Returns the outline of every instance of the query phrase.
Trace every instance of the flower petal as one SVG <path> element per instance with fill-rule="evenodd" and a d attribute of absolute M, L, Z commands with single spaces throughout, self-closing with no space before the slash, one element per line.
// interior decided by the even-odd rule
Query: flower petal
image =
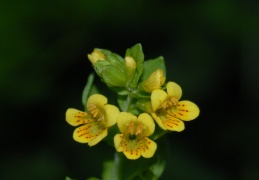
<path fill-rule="evenodd" d="M 123 132 L 127 131 L 126 128 L 128 128 L 129 123 L 132 121 L 137 121 L 137 117 L 134 115 L 130 113 L 126 112 L 120 112 L 117 117 L 117 124 L 120 131 Z"/>
<path fill-rule="evenodd" d="M 167 114 L 166 117 L 165 121 L 164 119 L 162 123 L 164 124 L 167 129 L 167 130 L 180 132 L 184 130 L 185 128 L 183 121 L 182 121 L 177 118 L 176 118 L 169 114 Z"/>
<path fill-rule="evenodd" d="M 142 147 L 141 148 L 141 155 L 145 158 L 149 158 L 153 156 L 157 148 L 157 144 L 153 141 L 146 137 L 145 137 L 143 141 L 142 142 L 144 143 Z"/>
<path fill-rule="evenodd" d="M 123 134 L 116 134 L 114 137 L 114 143 L 115 147 L 118 152 L 122 152 L 123 150 L 122 145 L 121 147 L 121 143 L 123 136 Z"/>
<path fill-rule="evenodd" d="M 128 144 L 126 143 L 133 143 L 128 141 L 123 141 L 125 142 L 125 146 L 122 147 L 124 148 L 123 151 L 124 155 L 129 159 L 130 159 L 134 160 L 139 158 L 141 155 L 141 151 L 140 149 L 136 147 L 137 148 L 128 148 Z"/>
<path fill-rule="evenodd" d="M 167 90 L 168 96 L 175 98 L 178 100 L 181 98 L 182 94 L 182 90 L 181 88 L 177 83 L 173 82 L 168 82 L 166 88 L 167 86 Z"/>
<path fill-rule="evenodd" d="M 108 132 L 106 128 L 105 130 L 101 131 L 101 133 L 90 141 L 88 144 L 89 146 L 93 146 L 100 142 L 100 141 L 108 135 Z"/>
<path fill-rule="evenodd" d="M 155 128 L 155 124 L 152 118 L 149 114 L 145 113 L 143 113 L 138 116 L 138 121 L 140 121 L 140 122 L 145 128 L 145 134 L 146 132 L 145 136 L 148 136 L 154 133 Z"/>
<path fill-rule="evenodd" d="M 152 116 L 159 126 L 161 128 L 164 130 L 167 130 L 167 127 L 162 123 L 162 119 L 153 112 L 154 113 L 151 113 Z"/>
<path fill-rule="evenodd" d="M 105 116 L 105 117 L 107 120 L 107 125 L 105 126 L 109 127 L 114 125 L 115 124 L 116 124 L 117 119 L 117 115 L 118 115 L 120 111 L 119 110 L 116 106 L 107 104 L 107 105 L 104 106 Z"/>
<path fill-rule="evenodd" d="M 66 120 L 69 124 L 73 126 L 77 126 L 81 124 L 84 124 L 89 123 L 94 121 L 90 115 L 89 115 L 85 112 L 83 112 L 73 108 L 69 108 L 66 112 Z"/>
<path fill-rule="evenodd" d="M 151 95 L 151 103 L 153 111 L 156 111 L 162 104 L 167 98 L 168 95 L 167 94 L 165 91 L 158 89 L 159 90 L 154 90 Z"/>
<path fill-rule="evenodd" d="M 103 138 L 104 135 L 102 134 L 104 130 L 107 130 L 98 124 L 100 123 L 88 123 L 90 124 L 86 124 L 75 129 L 73 135 L 74 140 L 81 143 L 87 143 L 91 141 L 99 136 L 101 136 Z M 107 136 L 107 131 L 106 134 Z"/>
<path fill-rule="evenodd" d="M 174 117 L 176 117 L 182 120 L 183 120 L 187 121 L 192 120 L 199 116 L 200 111 L 197 105 L 190 101 L 184 100 L 186 101 L 179 101 L 177 106 L 176 109 L 173 109 L 172 113 Z"/>
<path fill-rule="evenodd" d="M 98 107 L 103 107 L 106 103 L 107 105 L 107 101 L 108 101 L 106 97 L 100 94 L 95 94 L 93 95 L 92 95 L 88 98 L 87 103 L 87 107 L 88 111 L 90 109 L 90 105 L 96 105 Z"/>

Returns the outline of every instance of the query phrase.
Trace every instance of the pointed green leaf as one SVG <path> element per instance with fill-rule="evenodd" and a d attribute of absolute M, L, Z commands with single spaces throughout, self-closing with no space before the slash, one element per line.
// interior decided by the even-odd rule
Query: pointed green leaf
<path fill-rule="evenodd" d="M 144 62 L 144 68 L 143 73 L 141 77 L 141 81 L 146 80 L 149 76 L 151 74 L 158 69 L 162 69 L 164 73 L 165 77 L 166 75 L 166 68 L 164 59 L 161 55 L 160 57 L 158 57 L 154 59 L 148 60 Z"/>
<path fill-rule="evenodd" d="M 144 55 L 141 44 L 139 43 L 130 48 L 126 50 L 126 55 L 124 56 L 129 56 L 133 58 L 136 62 L 137 66 L 143 63 L 144 59 Z"/>
<path fill-rule="evenodd" d="M 84 106 L 85 107 L 87 100 L 88 99 L 90 95 L 98 93 L 98 91 L 97 87 L 93 84 L 94 79 L 94 75 L 92 72 L 88 77 L 88 79 L 85 87 L 82 94 L 82 103 Z"/>

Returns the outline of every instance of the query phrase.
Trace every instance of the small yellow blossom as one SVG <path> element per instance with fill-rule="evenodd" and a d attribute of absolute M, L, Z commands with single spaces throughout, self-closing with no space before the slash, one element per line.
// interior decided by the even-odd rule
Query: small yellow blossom
<path fill-rule="evenodd" d="M 136 69 L 136 64 L 135 60 L 131 57 L 130 56 L 126 56 L 125 58 L 125 62 L 126 66 L 127 67 L 134 70 Z"/>
<path fill-rule="evenodd" d="M 126 112 L 121 112 L 117 117 L 117 123 L 119 130 L 123 133 L 121 134 L 116 134 L 114 138 L 115 147 L 118 152 L 123 152 L 125 156 L 129 159 L 138 159 L 141 155 L 145 158 L 149 158 L 153 156 L 157 148 L 157 144 L 146 136 L 150 136 L 154 132 L 155 128 L 155 124 L 151 116 L 146 113 L 142 113 L 137 117 L 130 113 Z"/>
<path fill-rule="evenodd" d="M 162 129 L 167 130 L 176 131 L 180 132 L 180 131 L 184 130 L 185 127 L 183 121 L 189 121 L 194 119 L 199 116 L 200 111 L 197 105 L 190 101 L 185 100 L 181 101 L 179 101 L 182 95 L 182 91 L 181 87 L 177 84 L 173 82 L 168 82 L 167 85 L 167 92 L 164 91 L 159 89 L 158 90 L 154 90 L 151 95 L 151 102 L 152 110 L 151 115 Z"/>
<path fill-rule="evenodd" d="M 95 94 L 91 96 L 90 96 L 87 102 L 87 106 L 88 112 L 84 112 L 71 108 L 69 108 L 66 112 L 66 120 L 70 125 L 75 126 L 82 125 L 74 130 L 73 137 L 75 141 L 82 143 L 88 143 L 89 146 L 93 146 L 100 142 L 102 139 L 106 137 L 108 133 L 107 131 L 108 127 L 112 126 L 112 125 L 116 124 L 116 118 L 119 113 L 119 109 L 115 106 L 107 104 L 107 98 L 104 96 L 99 94 Z"/>
<path fill-rule="evenodd" d="M 93 49 L 95 50 L 90 54 L 88 54 L 88 59 L 92 62 L 90 63 L 94 64 L 98 61 L 101 60 L 105 60 L 105 55 L 97 49 Z"/>
<path fill-rule="evenodd" d="M 140 83 L 141 88 L 145 91 L 150 93 L 154 90 L 156 89 L 160 89 L 160 88 L 164 83 L 166 78 L 165 77 L 162 69 L 158 69 L 152 73 L 146 80 Z"/>
<path fill-rule="evenodd" d="M 132 57 L 128 56 L 126 56 L 125 59 L 125 65 L 126 71 L 128 75 L 129 76 L 133 74 L 135 72 L 136 68 L 136 62 Z"/>

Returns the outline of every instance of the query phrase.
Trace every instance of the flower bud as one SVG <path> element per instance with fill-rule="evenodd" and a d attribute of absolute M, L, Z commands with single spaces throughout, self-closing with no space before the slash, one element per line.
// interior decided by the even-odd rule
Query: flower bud
<path fill-rule="evenodd" d="M 105 60 L 105 55 L 97 49 L 93 49 L 95 50 L 90 54 L 88 54 L 88 59 L 92 62 L 90 63 L 94 64 L 99 61 L 101 60 Z"/>
<path fill-rule="evenodd" d="M 146 80 L 140 83 L 140 89 L 142 89 L 147 92 L 150 93 L 154 90 L 156 89 L 160 89 L 160 87 L 164 84 L 165 80 L 165 77 L 163 73 L 162 69 L 158 69 L 152 73 Z"/>
<path fill-rule="evenodd" d="M 131 57 L 130 56 L 126 56 L 125 59 L 125 69 L 128 76 L 128 78 L 132 79 L 135 71 L 136 69 L 136 64 L 135 60 Z"/>

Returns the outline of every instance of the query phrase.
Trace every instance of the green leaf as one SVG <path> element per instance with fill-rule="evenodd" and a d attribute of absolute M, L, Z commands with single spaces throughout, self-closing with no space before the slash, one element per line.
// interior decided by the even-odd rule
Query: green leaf
<path fill-rule="evenodd" d="M 155 177 L 159 178 L 162 174 L 164 170 L 165 166 L 166 163 L 164 159 L 160 159 L 162 160 L 159 160 L 148 169 L 153 173 Z"/>
<path fill-rule="evenodd" d="M 158 57 L 154 59 L 148 60 L 144 62 L 144 68 L 143 73 L 141 77 L 141 81 L 142 81 L 146 80 L 149 76 L 151 74 L 158 69 L 162 69 L 164 73 L 165 77 L 166 75 L 166 68 L 165 64 L 164 59 L 161 55 L 160 57 Z"/>
<path fill-rule="evenodd" d="M 134 47 L 128 48 L 126 51 L 126 55 L 124 56 L 129 56 L 133 58 L 136 62 L 137 66 L 138 66 L 143 63 L 144 59 L 144 55 L 141 44 L 139 43 L 133 46 Z"/>
<path fill-rule="evenodd" d="M 118 95 L 118 99 L 117 99 L 120 110 L 122 110 L 122 111 L 126 108 L 127 98 L 129 96 L 125 95 Z"/>
<path fill-rule="evenodd" d="M 93 84 L 94 79 L 94 75 L 92 72 L 88 77 L 88 79 L 85 87 L 82 94 L 82 103 L 84 106 L 85 107 L 87 100 L 88 99 L 90 95 L 98 93 L 98 91 L 97 87 Z"/>
<path fill-rule="evenodd" d="M 136 87 L 140 77 L 142 75 L 143 69 L 144 55 L 141 44 L 139 43 L 130 48 L 126 50 L 126 55 L 124 56 L 129 56 L 133 58 L 136 62 L 136 71 L 133 79 L 130 85 L 130 87 Z"/>

